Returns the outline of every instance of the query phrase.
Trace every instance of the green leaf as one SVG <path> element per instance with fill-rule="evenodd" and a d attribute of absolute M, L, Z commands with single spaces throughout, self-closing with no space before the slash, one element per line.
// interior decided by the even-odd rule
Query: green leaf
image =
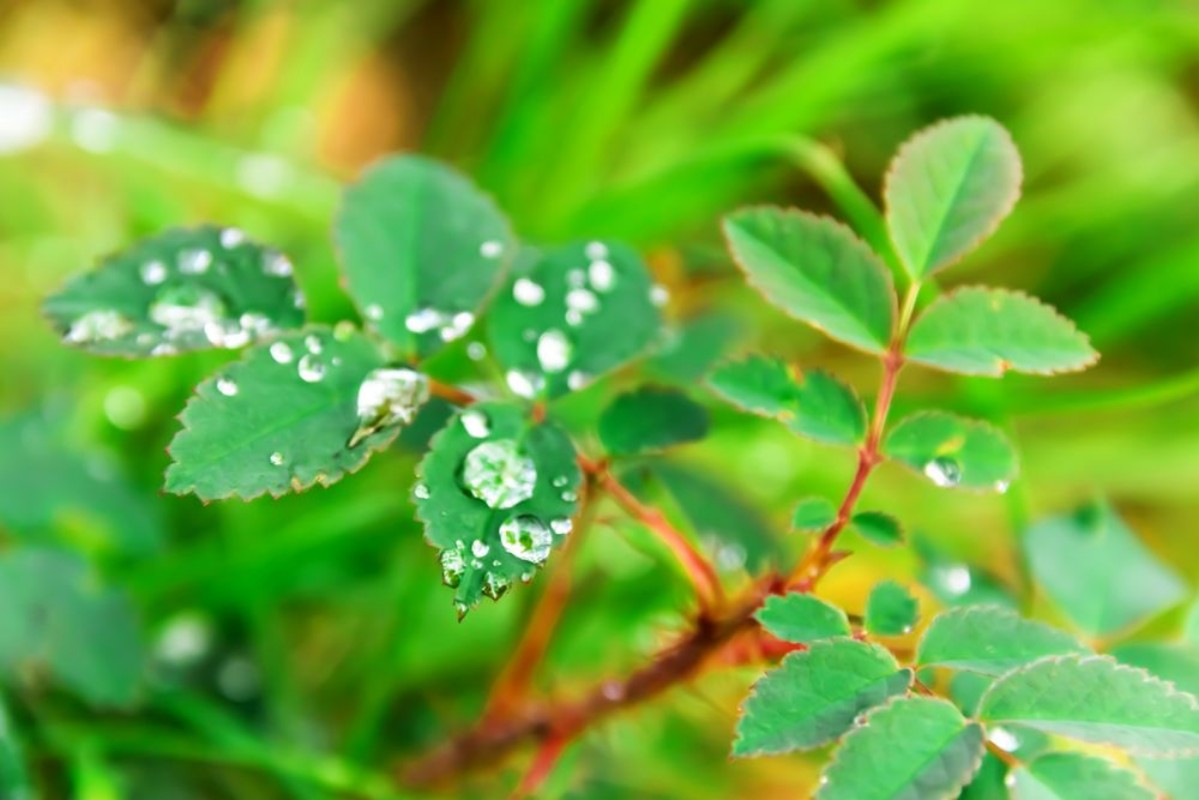
<path fill-rule="evenodd" d="M 962 606 L 945 612 L 934 618 L 924 633 L 917 649 L 916 663 L 922 666 L 943 666 L 996 676 L 1045 656 L 1089 652 L 1087 648 L 1070 635 L 1044 624 L 1022 618 L 1012 610 L 997 606 Z"/>
<path fill-rule="evenodd" d="M 902 543 L 903 537 L 901 525 L 897 519 L 887 513 L 873 511 L 855 513 L 851 519 L 851 524 L 864 539 L 878 546 L 885 547 L 892 547 Z"/>
<path fill-rule="evenodd" d="M 646 362 L 646 369 L 651 375 L 660 380 L 687 385 L 696 383 L 722 358 L 734 341 L 742 333 L 743 323 L 736 315 L 715 311 L 685 320 L 674 328 L 668 328 L 662 344 Z"/>
<path fill-rule="evenodd" d="M 1172 683 L 1178 688 L 1199 697 L 1199 647 L 1193 643 L 1138 642 L 1122 644 L 1112 649 L 1110 654 L 1122 663 L 1147 670 L 1156 677 Z"/>
<path fill-rule="evenodd" d="M 1087 506 L 1072 514 L 1049 518 L 1033 525 L 1022 540 L 1032 574 L 1046 593 L 1076 625 L 1090 634 L 1105 635 L 1126 629 L 1184 600 L 1188 592 L 1182 579 L 1146 549 L 1109 505 L 1099 503 Z"/>
<path fill-rule="evenodd" d="M 135 612 L 123 594 L 98 586 L 84 563 L 73 555 L 49 549 L 25 547 L 0 555 L 0 608 L 5 609 L 0 627 L 0 669 L 12 677 L 26 673 L 31 667 L 46 670 L 58 684 L 76 693 L 94 705 L 106 707 L 128 707 L 136 698 L 141 676 L 142 646 Z"/>
<path fill-rule="evenodd" d="M 1199 754 L 1199 703 L 1193 695 L 1187 694 L 1139 669 L 1121 665 L 1108 656 L 1050 656 L 1010 672 L 999 678 L 981 699 L 979 716 L 984 722 L 1018 725 L 1086 742 L 1117 746 L 1138 754 L 1165 756 Z"/>
<path fill-rule="evenodd" d="M 741 360 L 722 364 L 709 374 L 707 381 L 710 388 L 727 401 L 746 411 L 782 421 L 796 433 L 816 440 L 835 444 L 854 445 L 862 442 L 866 431 L 866 412 L 860 400 L 851 389 L 827 373 L 816 370 L 797 375 L 781 360 L 760 355 L 751 355 Z"/>
<path fill-rule="evenodd" d="M 523 408 L 512 403 L 492 402 L 475 405 L 459 413 L 433 438 L 430 450 L 417 468 L 422 483 L 416 487 L 417 517 L 424 523 L 426 539 L 440 550 L 444 581 L 455 590 L 454 601 L 461 615 L 478 603 L 484 594 L 498 600 L 516 580 L 528 581 L 570 531 L 576 509 L 581 478 L 574 447 L 565 434 L 553 423 L 532 423 Z"/>
<path fill-rule="evenodd" d="M 880 646 L 842 638 L 814 642 L 807 651 L 788 654 L 777 668 L 769 672 L 757 682 L 743 706 L 733 747 L 734 755 L 745 756 L 808 750 L 832 741 L 849 729 L 861 712 L 907 690 L 912 678 L 911 672 L 899 668 L 891 654 Z"/>
<path fill-rule="evenodd" d="M 848 228 L 837 221 L 804 212 L 767 207 L 741 209 L 725 217 L 723 227 L 731 252 L 750 283 L 765 299 L 800 320 L 821 330 L 832 338 L 871 353 L 882 353 L 888 347 L 897 315 L 895 294 L 890 274 L 877 255 Z"/>
<path fill-rule="evenodd" d="M 1005 783 L 1007 768 L 1001 760 L 991 753 L 986 752 L 978 770 L 969 783 L 962 791 L 958 800 L 1010 800 L 1009 793 Z"/>
<path fill-rule="evenodd" d="M 886 437 L 883 448 L 884 454 L 923 474 L 939 486 L 949 488 L 987 489 L 1004 493 L 1017 472 L 1017 459 L 1012 445 L 1003 433 L 985 422 L 969 419 L 945 412 L 926 411 L 913 414 L 899 421 Z"/>
<path fill-rule="evenodd" d="M 851 631 L 845 611 L 809 594 L 793 592 L 783 596 L 775 595 L 768 597 L 764 605 L 755 615 L 757 620 L 773 635 L 785 641 L 804 644 L 817 640 L 840 636 L 849 636 Z"/>
<path fill-rule="evenodd" d="M 1155 794 L 1140 783 L 1137 775 L 1106 760 L 1080 753 L 1047 753 L 1031 762 L 1013 770 L 1010 779 L 1012 800 L 1077 800 L 1081 798 L 1088 800 L 1154 800 Z"/>
<path fill-rule="evenodd" d="M 525 249 L 515 265 L 513 278 L 495 298 L 489 317 L 489 336 L 496 359 L 507 371 L 507 381 L 513 392 L 525 398 L 543 396 L 552 398 L 579 389 L 601 375 L 628 362 L 646 350 L 658 334 L 661 323 L 648 270 L 636 252 L 620 243 L 596 242 L 570 244 L 540 252 Z"/>
<path fill-rule="evenodd" d="M 965 719 L 951 703 L 940 699 L 924 697 L 900 697 L 868 714 L 863 725 L 851 730 L 824 771 L 819 789 L 814 796 L 822 800 L 951 800 L 968 783 L 980 765 L 984 751 L 983 733 L 980 726 Z"/>
<path fill-rule="evenodd" d="M 918 602 L 905 587 L 892 580 L 879 582 L 868 596 L 864 619 L 865 628 L 872 634 L 884 636 L 895 636 L 910 633 L 919 618 Z"/>
<path fill-rule="evenodd" d="M 826 529 L 836 521 L 837 515 L 837 509 L 831 501 L 822 497 L 811 497 L 800 500 L 793 513 L 792 524 L 793 529 L 803 531 L 820 531 Z"/>
<path fill-rule="evenodd" d="M 34 800 L 30 790 L 22 753 L 18 743 L 13 737 L 9 715 L 4 706 L 0 703 L 0 796 L 6 800 Z"/>
<path fill-rule="evenodd" d="M 1183 800 L 1192 794 L 1195 787 L 1199 785 L 1199 757 L 1183 758 L 1159 758 L 1139 757 L 1135 760 L 1137 766 L 1146 774 L 1156 787 L 1165 792 L 1165 796 L 1174 800 Z"/>
<path fill-rule="evenodd" d="M 388 390 L 392 400 L 409 402 L 412 413 L 427 396 L 427 383 L 419 373 L 386 369 L 379 350 L 361 334 L 345 328 L 312 327 L 250 350 L 243 359 L 200 384 L 181 416 L 183 427 L 168 447 L 174 462 L 167 471 L 166 488 L 177 494 L 193 493 L 206 500 L 236 496 L 247 500 L 268 492 L 274 496 L 308 488 L 317 483 L 327 486 L 364 465 L 372 451 L 388 446 L 397 433 L 400 421 L 389 423 L 375 412 L 382 407 L 368 400 L 382 397 L 383 378 L 393 375 L 409 378 L 414 396 L 407 398 Z"/>
<path fill-rule="evenodd" d="M 905 345 L 905 357 L 911 361 L 957 373 L 999 377 L 1009 370 L 1044 375 L 1081 370 L 1095 363 L 1098 357 L 1085 335 L 1053 308 L 1030 296 L 1014 291 L 982 287 L 956 289 L 934 302 L 914 323 Z"/>
<path fill-rule="evenodd" d="M 909 275 L 916 281 L 957 261 L 989 236 L 1010 211 L 1018 198 L 1022 176 L 1020 157 L 1007 131 L 995 121 L 978 115 L 948 119 L 917 133 L 901 147 L 888 170 L 884 190 L 887 223 L 896 251 Z"/>
<path fill-rule="evenodd" d="M 912 540 L 913 549 L 923 564 L 918 578 L 944 605 L 997 605 L 1014 608 L 1017 604 L 1009 588 L 995 575 L 977 566 L 966 563 L 945 551 L 926 536 L 915 536 Z"/>
<path fill-rule="evenodd" d="M 135 357 L 158 356 L 214 348 L 239 348 L 282 330 L 299 327 L 304 323 L 304 300 L 293 282 L 291 262 L 279 252 L 248 240 L 238 229 L 207 226 L 190 229 L 171 229 L 103 260 L 96 270 L 76 277 L 44 302 L 44 311 L 67 344 L 101 355 Z"/>
<path fill-rule="evenodd" d="M 617 396 L 601 415 L 598 426 L 599 437 L 609 453 L 616 455 L 638 454 L 663 450 L 672 446 L 702 439 L 708 431 L 708 414 L 706 409 L 693 401 L 681 391 L 654 387 L 643 387 Z"/>
<path fill-rule="evenodd" d="M 334 228 L 349 291 L 369 325 L 401 347 L 405 358 L 429 354 L 468 332 L 481 305 L 500 280 L 515 244 L 507 221 L 493 202 L 460 173 L 438 162 L 415 155 L 390 157 L 375 164 L 347 189 Z"/>

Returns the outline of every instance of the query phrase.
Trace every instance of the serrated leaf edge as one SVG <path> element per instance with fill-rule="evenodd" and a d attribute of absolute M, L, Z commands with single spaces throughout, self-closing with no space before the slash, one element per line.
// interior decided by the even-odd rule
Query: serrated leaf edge
<path fill-rule="evenodd" d="M 886 430 L 880 450 L 884 457 L 900 465 L 914 474 L 925 477 L 921 470 L 889 454 L 886 446 L 888 437 L 896 428 L 910 420 L 930 416 L 950 416 L 964 421 L 974 427 L 983 426 L 988 427 L 1004 440 L 1012 452 L 1014 461 L 1012 474 L 1006 479 L 1013 482 L 1019 478 L 1021 466 L 1018 449 L 1006 432 L 988 420 L 965 416 L 954 412 L 938 409 L 925 409 L 907 414 Z M 962 491 L 977 494 L 988 494 L 996 492 L 994 488 L 983 486 L 972 486 L 956 485 L 949 488 L 955 491 Z"/>
<path fill-rule="evenodd" d="M 1071 633 L 1038 620 L 1030 619 L 1007 607 L 994 603 L 983 603 L 951 607 L 934 616 L 929 622 L 918 641 L 914 655 L 913 666 L 918 668 L 942 666 L 947 668 L 979 674 L 976 670 L 955 666 L 956 662 L 941 661 L 923 662 L 922 655 L 925 641 L 930 632 L 940 619 L 948 617 L 966 617 L 981 613 L 999 613 L 1040 629 L 1069 638 L 1088 654 L 1090 649 L 1077 637 Z"/>

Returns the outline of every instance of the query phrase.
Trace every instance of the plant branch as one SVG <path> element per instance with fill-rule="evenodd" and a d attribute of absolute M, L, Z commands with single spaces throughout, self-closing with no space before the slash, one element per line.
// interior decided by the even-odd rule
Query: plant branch
<path fill-rule="evenodd" d="M 476 402 L 476 398 L 470 393 L 456 386 L 448 384 L 429 378 L 429 390 L 431 395 L 445 400 L 453 404 L 461 406 L 467 406 Z"/>

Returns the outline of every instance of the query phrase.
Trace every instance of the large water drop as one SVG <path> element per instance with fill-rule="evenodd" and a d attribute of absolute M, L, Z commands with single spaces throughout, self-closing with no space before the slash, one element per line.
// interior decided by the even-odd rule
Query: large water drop
<path fill-rule="evenodd" d="M 951 458 L 943 456 L 938 456 L 926 463 L 923 470 L 926 476 L 938 486 L 948 488 L 958 486 L 961 480 L 961 468 L 957 461 Z"/>
<path fill-rule="evenodd" d="M 510 554 L 522 560 L 535 564 L 543 562 L 549 554 L 552 546 L 552 535 L 550 529 L 537 518 L 531 515 L 519 515 L 504 522 L 499 529 L 501 543 Z"/>
<path fill-rule="evenodd" d="M 526 500 L 533 495 L 537 477 L 536 467 L 532 459 L 522 453 L 516 441 L 509 439 L 481 443 L 469 452 L 464 459 L 462 475 L 463 484 L 470 494 L 495 509 L 509 508 Z"/>
<path fill-rule="evenodd" d="M 539 337 L 536 350 L 539 362 L 543 371 L 547 373 L 557 373 L 563 371 L 569 365 L 573 352 L 573 347 L 563 332 L 556 330 L 548 330 Z"/>
<path fill-rule="evenodd" d="M 395 426 L 410 424 L 429 397 L 429 386 L 427 377 L 422 373 L 403 367 L 386 367 L 372 370 L 359 386 L 356 404 L 359 427 L 350 441 L 350 448 L 372 433 Z"/>

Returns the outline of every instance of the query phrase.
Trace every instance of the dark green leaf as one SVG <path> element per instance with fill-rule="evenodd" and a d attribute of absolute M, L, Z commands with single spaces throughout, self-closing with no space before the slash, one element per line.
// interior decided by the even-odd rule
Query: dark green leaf
<path fill-rule="evenodd" d="M 1005 492 L 1017 471 L 1017 459 L 1011 443 L 1001 431 L 984 422 L 969 419 L 945 412 L 928 411 L 915 413 L 899 421 L 886 437 L 883 448 L 885 455 L 902 463 L 921 473 L 940 487 L 982 489 Z"/>
<path fill-rule="evenodd" d="M 882 547 L 892 547 L 902 543 L 903 539 L 903 533 L 899 521 L 889 514 L 873 511 L 855 513 L 850 521 L 858 533 L 869 542 Z"/>
<path fill-rule="evenodd" d="M 923 666 L 943 666 L 991 675 L 997 675 L 1045 656 L 1090 652 L 1087 648 L 1070 635 L 1044 624 L 1022 618 L 1012 610 L 996 606 L 962 606 L 945 612 L 934 618 L 924 633 L 917 649 L 916 662 Z"/>
<path fill-rule="evenodd" d="M 851 631 L 846 614 L 839 608 L 809 594 L 793 592 L 783 596 L 773 595 L 768 598 L 762 608 L 755 615 L 758 621 L 773 635 L 785 641 L 804 644 L 814 641 L 839 636 L 849 636 Z"/>
<path fill-rule="evenodd" d="M 1155 795 L 1142 784 L 1136 774 L 1102 759 L 1080 753 L 1046 753 L 1028 764 L 1013 770 L 1011 778 L 1011 796 L 1013 800 L 1117 800 L 1154 800 Z"/>
<path fill-rule="evenodd" d="M 895 636 L 910 633 L 919 618 L 918 602 L 906 588 L 894 581 L 887 580 L 879 583 L 874 587 L 868 597 L 864 618 L 865 627 L 872 634 L 884 636 Z"/>
<path fill-rule="evenodd" d="M 820 531 L 829 527 L 837 519 L 837 510 L 833 503 L 824 497 L 812 497 L 801 500 L 797 505 L 794 511 L 792 521 L 792 527 L 797 530 L 804 531 Z"/>
<path fill-rule="evenodd" d="M 44 310 L 67 344 L 101 355 L 136 357 L 166 355 L 211 348 L 238 348 L 282 330 L 299 327 L 304 323 L 304 302 L 293 281 L 291 263 L 279 252 L 248 240 L 238 229 L 206 226 L 193 229 L 174 229 L 143 241 L 102 261 L 98 269 L 75 278 L 62 290 L 45 301 Z"/>
<path fill-rule="evenodd" d="M 598 428 L 600 438 L 608 452 L 617 455 L 637 454 L 662 450 L 672 446 L 702 439 L 708 431 L 708 411 L 679 390 L 650 387 L 643 387 L 620 395 L 605 409 L 600 418 Z"/>

